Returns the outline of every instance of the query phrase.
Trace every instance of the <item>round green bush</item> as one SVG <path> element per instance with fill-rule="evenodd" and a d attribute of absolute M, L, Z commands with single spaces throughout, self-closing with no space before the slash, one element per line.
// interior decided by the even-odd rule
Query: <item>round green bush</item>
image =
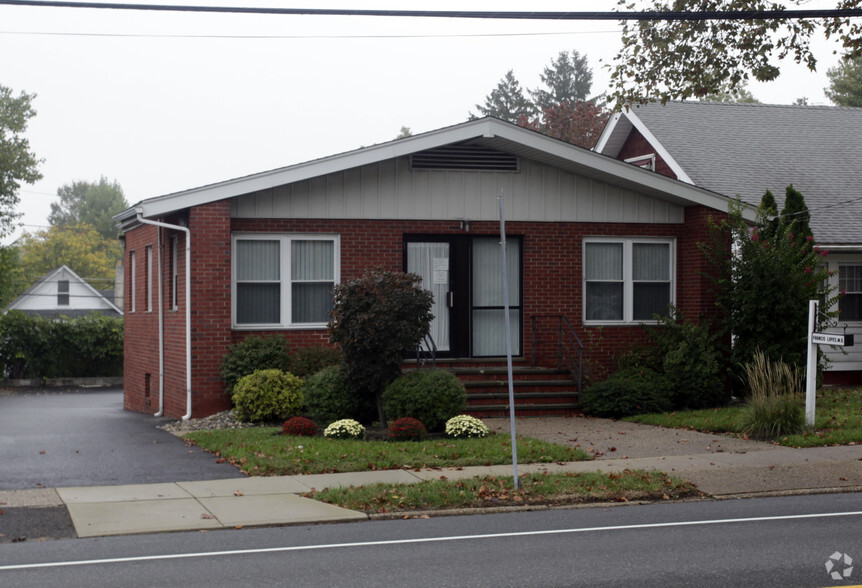
<path fill-rule="evenodd" d="M 222 359 L 220 374 L 225 383 L 228 394 L 233 395 L 235 386 L 240 379 L 259 370 L 277 369 L 286 372 L 291 372 L 291 365 L 286 341 L 284 337 L 277 335 L 271 335 L 262 337 L 248 337 L 230 348 L 228 352 Z"/>
<path fill-rule="evenodd" d="M 319 345 L 320 346 L 310 346 L 299 348 L 291 357 L 291 373 L 305 379 L 313 375 L 326 368 L 340 364 L 342 359 L 341 353 L 337 348 Z"/>
<path fill-rule="evenodd" d="M 233 398 L 235 407 L 235 414 L 240 420 L 250 422 L 261 422 L 283 420 L 300 414 L 303 401 L 303 381 L 292 374 L 274 369 L 257 371 L 239 380 L 234 388 Z"/>
<path fill-rule="evenodd" d="M 403 417 L 391 422 L 388 428 L 388 436 L 390 440 L 397 441 L 422 441 L 427 435 L 427 431 L 424 425 L 417 419 L 410 417 Z"/>
<path fill-rule="evenodd" d="M 306 379 L 303 391 L 305 412 L 310 418 L 317 422 L 330 422 L 342 419 L 348 419 L 365 420 L 372 409 L 371 401 L 362 398 L 348 387 L 344 378 L 343 369 L 340 365 L 325 368 Z"/>
<path fill-rule="evenodd" d="M 382 396 L 385 413 L 390 420 L 405 417 L 413 417 L 420 420 L 431 431 L 441 430 L 447 420 L 463 411 L 466 405 L 466 392 L 462 383 L 450 372 L 437 369 L 418 369 L 418 370 L 402 375 L 386 387 Z"/>
<path fill-rule="evenodd" d="M 640 414 L 669 411 L 673 407 L 671 399 L 672 387 L 664 377 L 649 368 L 639 367 L 627 367 L 616 372 L 604 381 L 590 386 L 580 395 L 580 408 L 587 415 L 609 418 L 620 418 Z"/>

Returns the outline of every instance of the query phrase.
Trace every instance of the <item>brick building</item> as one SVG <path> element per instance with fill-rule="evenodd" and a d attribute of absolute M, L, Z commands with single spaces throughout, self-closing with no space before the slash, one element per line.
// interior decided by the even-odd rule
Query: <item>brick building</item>
<path fill-rule="evenodd" d="M 693 318 L 712 310 L 697 243 L 707 238 L 707 218 L 725 215 L 728 202 L 723 196 L 498 120 L 486 118 L 330 157 L 139 202 L 116 218 L 124 233 L 126 270 L 125 408 L 177 417 L 203 417 L 231 406 L 218 372 L 220 361 L 230 345 L 250 335 L 281 333 L 291 348 L 326 343 L 332 287 L 373 267 L 418 273 L 435 296 L 432 332 L 439 358 L 480 366 L 505 356 L 505 317 L 501 291 L 500 196 L 506 220 L 507 266 L 513 353 L 520 362 L 540 366 L 558 361 L 553 330 L 567 323 L 582 343 L 587 365 L 610 367 L 615 357 L 644 336 L 641 326 L 673 304 Z"/>

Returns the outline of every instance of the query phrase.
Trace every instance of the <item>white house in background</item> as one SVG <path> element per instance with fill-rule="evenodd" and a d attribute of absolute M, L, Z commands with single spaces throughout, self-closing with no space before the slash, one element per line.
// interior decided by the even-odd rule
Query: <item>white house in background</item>
<path fill-rule="evenodd" d="M 105 315 L 119 317 L 123 315 L 123 311 L 112 301 L 113 293 L 106 295 L 92 287 L 67 266 L 63 265 L 42 277 L 32 286 L 8 305 L 3 311 L 4 313 L 14 310 L 30 315 L 37 315 L 47 318 L 62 316 L 73 317 L 86 315 L 92 312 L 98 312 Z"/>

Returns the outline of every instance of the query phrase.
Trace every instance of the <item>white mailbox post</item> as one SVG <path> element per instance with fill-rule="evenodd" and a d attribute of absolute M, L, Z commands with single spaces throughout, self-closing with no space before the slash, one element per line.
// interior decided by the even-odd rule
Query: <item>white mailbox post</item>
<path fill-rule="evenodd" d="M 815 419 L 816 381 L 817 349 L 814 345 L 825 345 L 847 347 L 854 345 L 854 335 L 815 332 L 818 309 L 818 301 L 812 299 L 809 303 L 808 345 L 807 354 L 806 383 L 806 425 L 813 426 Z"/>

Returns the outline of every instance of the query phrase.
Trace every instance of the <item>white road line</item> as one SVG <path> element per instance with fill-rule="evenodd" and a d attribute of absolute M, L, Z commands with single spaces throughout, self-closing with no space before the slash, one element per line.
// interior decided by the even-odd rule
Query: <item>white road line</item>
<path fill-rule="evenodd" d="M 250 549 L 207 552 L 114 558 L 10 565 L 0 566 L 0 571 L 22 570 L 43 568 L 108 564 L 227 556 L 232 555 L 241 555 L 359 547 L 389 546 L 396 545 L 483 539 L 489 539 L 561 534 L 602 532 L 707 525 L 794 520 L 837 517 L 862 516 L 862 511 L 759 517 L 641 524 L 599 527 L 500 533 L 374 541 Z"/>

